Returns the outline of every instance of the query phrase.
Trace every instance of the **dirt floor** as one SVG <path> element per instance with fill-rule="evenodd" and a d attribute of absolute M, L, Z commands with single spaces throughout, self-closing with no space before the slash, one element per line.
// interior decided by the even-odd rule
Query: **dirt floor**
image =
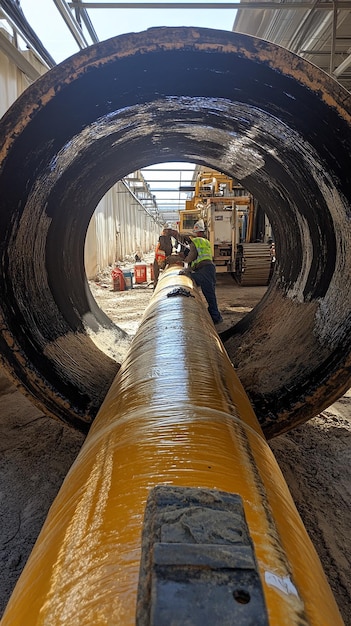
<path fill-rule="evenodd" d="M 48 510 L 67 472 L 83 443 L 84 436 L 43 414 L 10 383 L 4 373 L 0 372 L 0 476 L 0 514 L 1 524 L 0 547 L 0 616 L 45 519 Z M 312 420 L 288 433 L 271 440 L 270 444 L 284 475 L 302 519 L 318 553 L 346 625 L 351 626 L 351 578 L 350 574 L 351 514 L 350 500 L 351 490 L 350 470 L 351 450 L 351 389 L 344 397 Z M 144 310 L 152 294 L 152 284 L 145 283 L 125 292 L 113 292 L 109 269 L 96 280 L 90 283 L 91 290 L 98 303 L 114 321 L 124 319 L 119 324 L 132 338 L 140 322 Z M 240 288 L 229 276 L 219 276 L 217 290 L 218 299 L 224 322 L 220 331 L 232 325 L 256 305 L 266 291 L 264 287 Z"/>

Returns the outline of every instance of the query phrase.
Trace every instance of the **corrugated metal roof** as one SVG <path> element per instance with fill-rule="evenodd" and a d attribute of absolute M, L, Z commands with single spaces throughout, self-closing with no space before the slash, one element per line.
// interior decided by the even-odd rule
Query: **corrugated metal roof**
<path fill-rule="evenodd" d="M 276 2 L 278 9 L 266 8 L 261 7 L 273 6 L 272 3 L 245 0 L 243 9 L 239 9 L 234 24 L 233 30 L 259 37 L 280 45 L 302 56 L 325 71 L 332 74 L 340 83 L 350 91 L 351 87 L 351 3 L 349 8 L 336 9 L 337 1 L 334 8 L 332 2 L 311 2 L 308 8 L 308 3 L 297 0 L 293 2 Z M 291 8 L 294 3 L 301 8 Z M 341 4 L 347 7 L 348 3 Z M 252 4 L 252 8 L 247 6 Z"/>

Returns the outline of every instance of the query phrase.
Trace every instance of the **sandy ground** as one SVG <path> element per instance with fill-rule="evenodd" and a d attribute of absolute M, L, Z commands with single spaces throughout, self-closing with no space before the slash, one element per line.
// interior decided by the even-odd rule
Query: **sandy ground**
<path fill-rule="evenodd" d="M 0 516 L 1 524 L 0 547 L 0 616 L 21 572 L 47 514 L 49 508 L 84 440 L 84 436 L 43 414 L 10 383 L 4 373 L 0 372 L 0 476 Z M 327 410 L 305 424 L 288 433 L 271 440 L 270 444 L 284 475 L 302 519 L 318 553 L 346 625 L 351 626 L 351 579 L 350 572 L 351 514 L 350 499 L 351 491 L 350 470 L 351 448 L 351 391 Z M 120 325 L 132 337 L 138 327 L 144 310 L 152 294 L 152 285 L 145 284 L 124 292 L 113 292 L 109 272 L 105 272 L 98 282 L 90 282 L 91 290 L 98 303 L 112 319 L 123 319 Z M 230 277 L 219 277 L 217 294 L 224 321 L 223 329 L 237 321 L 254 306 L 264 293 L 265 288 L 239 288 Z"/>

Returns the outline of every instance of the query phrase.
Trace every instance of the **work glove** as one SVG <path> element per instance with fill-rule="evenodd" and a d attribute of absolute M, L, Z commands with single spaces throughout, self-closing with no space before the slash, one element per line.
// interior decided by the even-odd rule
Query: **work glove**
<path fill-rule="evenodd" d="M 179 275 L 183 275 L 191 278 L 192 276 L 192 271 L 189 269 L 184 269 L 179 272 Z"/>

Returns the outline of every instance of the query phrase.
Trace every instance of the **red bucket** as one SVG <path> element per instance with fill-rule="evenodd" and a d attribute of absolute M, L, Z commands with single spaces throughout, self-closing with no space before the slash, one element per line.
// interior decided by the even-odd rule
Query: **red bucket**
<path fill-rule="evenodd" d="M 138 284 L 142 283 L 147 282 L 147 268 L 146 264 L 139 263 L 134 266 L 134 271 L 135 283 Z"/>
<path fill-rule="evenodd" d="M 124 291 L 125 289 L 125 281 L 123 273 L 120 269 L 121 268 L 115 268 L 112 270 L 113 290 L 114 291 Z"/>

